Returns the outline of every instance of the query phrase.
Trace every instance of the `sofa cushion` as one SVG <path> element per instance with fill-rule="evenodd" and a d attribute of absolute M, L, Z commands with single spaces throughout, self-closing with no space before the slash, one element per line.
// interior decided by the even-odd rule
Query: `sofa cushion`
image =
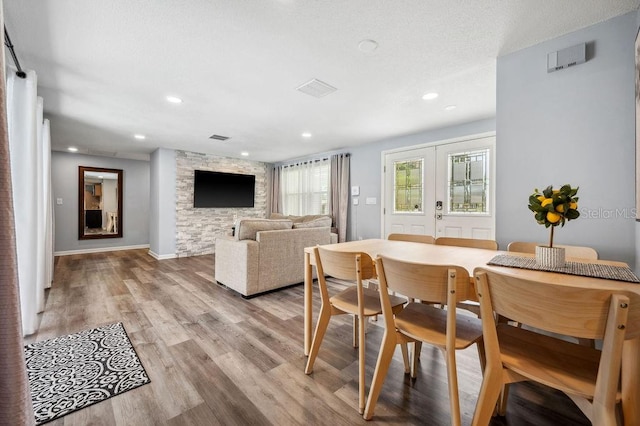
<path fill-rule="evenodd" d="M 332 221 L 331 217 L 327 216 L 319 216 L 318 218 L 293 223 L 293 229 L 300 228 L 305 228 L 326 227 L 331 227 Z"/>
<path fill-rule="evenodd" d="M 272 230 L 292 229 L 293 222 L 288 219 L 278 219 L 274 220 L 270 219 L 242 219 L 237 223 L 235 232 L 236 240 L 256 240 L 256 233 L 261 231 Z"/>
<path fill-rule="evenodd" d="M 302 216 L 288 215 L 284 215 L 280 213 L 271 213 L 270 218 L 273 219 L 290 219 L 294 224 L 298 223 L 311 222 L 320 219 L 329 219 L 329 225 L 321 225 L 324 226 L 331 226 L 332 220 L 331 215 L 306 215 Z M 314 225 L 309 227 L 315 227 Z"/>

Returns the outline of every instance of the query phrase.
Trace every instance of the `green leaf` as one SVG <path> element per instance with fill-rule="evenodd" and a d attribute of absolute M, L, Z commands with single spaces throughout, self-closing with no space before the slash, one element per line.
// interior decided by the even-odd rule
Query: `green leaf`
<path fill-rule="evenodd" d="M 543 196 L 544 194 L 545 198 L 552 198 L 553 193 L 553 189 L 551 185 L 550 184 L 543 192 Z"/>
<path fill-rule="evenodd" d="M 576 219 L 580 216 L 580 212 L 577 210 L 573 209 L 569 209 L 566 214 L 566 216 L 567 220 L 571 220 Z"/>

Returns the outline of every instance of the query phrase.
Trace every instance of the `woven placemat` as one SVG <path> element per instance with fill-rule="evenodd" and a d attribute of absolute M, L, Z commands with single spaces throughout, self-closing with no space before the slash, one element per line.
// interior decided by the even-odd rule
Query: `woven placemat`
<path fill-rule="evenodd" d="M 629 267 L 616 266 L 600 264 L 575 262 L 566 262 L 564 267 L 549 268 L 540 266 L 536 263 L 535 258 L 500 254 L 494 257 L 486 264 L 491 265 L 552 272 L 613 280 L 640 283 L 640 280 Z"/>

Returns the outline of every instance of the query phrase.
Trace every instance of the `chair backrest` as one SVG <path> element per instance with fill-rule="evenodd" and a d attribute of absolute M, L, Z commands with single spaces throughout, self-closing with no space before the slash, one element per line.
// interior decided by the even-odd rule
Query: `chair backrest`
<path fill-rule="evenodd" d="M 465 238 L 443 237 L 438 237 L 435 242 L 436 245 L 444 245 L 465 247 L 486 249 L 493 250 L 498 250 L 498 243 L 494 240 L 477 239 Z"/>
<path fill-rule="evenodd" d="M 489 314 L 496 313 L 511 320 L 553 333 L 589 339 L 600 339 L 604 337 L 613 293 L 627 299 L 628 323 L 624 326 L 627 339 L 638 335 L 640 316 L 640 295 L 633 292 L 588 286 L 568 285 L 523 279 L 508 272 L 501 273 L 477 267 L 474 273 L 483 321 Z"/>
<path fill-rule="evenodd" d="M 560 247 L 565 248 L 565 253 L 567 257 L 580 258 L 592 260 L 598 260 L 598 254 L 596 250 L 590 247 L 563 245 L 554 245 L 554 247 Z M 514 242 L 509 243 L 507 250 L 510 252 L 531 253 L 535 253 L 535 247 L 541 244 L 538 243 L 514 241 Z"/>
<path fill-rule="evenodd" d="M 468 299 L 472 291 L 469 274 L 465 268 L 455 265 L 435 265 L 405 261 L 379 255 L 376 261 L 376 267 L 381 285 L 380 291 L 383 292 L 382 280 L 385 279 L 385 286 L 388 290 L 396 292 L 408 297 L 434 303 L 448 304 L 449 282 L 453 278 L 455 286 L 455 303 Z"/>
<path fill-rule="evenodd" d="M 354 281 L 358 279 L 368 279 L 375 276 L 374 264 L 372 259 L 367 253 L 361 252 L 348 252 L 328 250 L 320 246 L 314 248 L 315 253 L 318 276 L 328 275 L 338 279 Z M 360 268 L 355 267 L 358 261 Z"/>
<path fill-rule="evenodd" d="M 415 242 L 427 244 L 435 244 L 435 238 L 430 235 L 410 234 L 392 233 L 388 235 L 388 240 Z"/>

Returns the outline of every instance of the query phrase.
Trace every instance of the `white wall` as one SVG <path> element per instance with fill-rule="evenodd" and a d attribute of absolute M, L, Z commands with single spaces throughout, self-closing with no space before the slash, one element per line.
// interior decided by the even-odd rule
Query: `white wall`
<path fill-rule="evenodd" d="M 150 191 L 150 219 L 149 223 L 150 241 L 150 253 L 158 259 L 162 259 L 175 257 L 176 247 L 176 155 L 174 150 L 159 148 L 151 154 L 150 169 L 151 178 Z"/>
<path fill-rule="evenodd" d="M 52 181 L 55 222 L 55 233 L 54 252 L 62 252 L 103 248 L 125 247 L 145 245 L 149 245 L 149 162 L 68 153 L 53 151 L 52 156 Z M 84 166 L 119 169 L 123 169 L 123 238 L 115 238 L 88 240 L 78 240 L 78 166 Z M 62 206 L 56 203 L 57 197 L 62 199 Z"/>
<path fill-rule="evenodd" d="M 534 189 L 568 183 L 579 187 L 581 217 L 556 230 L 554 243 L 593 246 L 602 258 L 621 260 L 633 266 L 635 262 L 635 193 L 634 42 L 638 25 L 634 12 L 499 58 L 497 62 L 497 238 L 502 248 L 510 241 L 519 240 L 545 242 L 548 238 L 548 230 L 536 223 L 527 207 L 527 199 Z M 546 71 L 547 53 L 584 42 L 588 43 L 590 55 L 586 63 L 552 73 Z"/>

